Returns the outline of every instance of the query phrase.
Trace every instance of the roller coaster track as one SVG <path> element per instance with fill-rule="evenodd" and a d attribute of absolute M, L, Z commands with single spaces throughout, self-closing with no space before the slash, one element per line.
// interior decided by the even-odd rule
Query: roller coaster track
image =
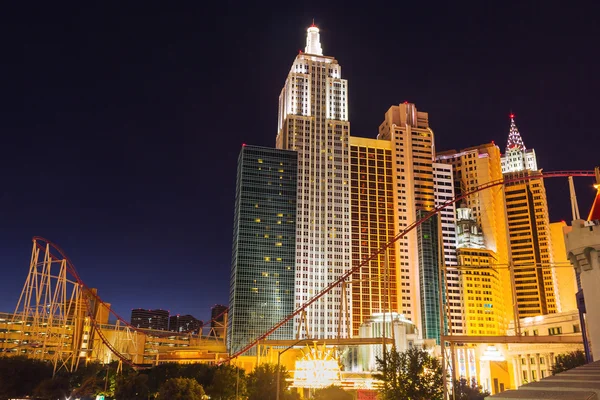
<path fill-rule="evenodd" d="M 337 286 L 345 282 L 348 278 L 377 257 L 401 238 L 432 217 L 448 206 L 458 202 L 478 192 L 492 188 L 492 187 L 542 178 L 573 177 L 595 177 L 595 171 L 579 170 L 564 171 L 542 172 L 520 175 L 511 176 L 506 179 L 499 179 L 480 185 L 469 191 L 457 196 L 445 202 L 432 210 L 422 218 L 414 222 L 399 233 L 390 241 L 369 256 L 360 263 L 349 270 L 327 286 L 323 290 L 312 297 L 286 317 L 240 350 L 231 355 L 220 363 L 226 363 L 247 352 L 278 329 Z"/>
<path fill-rule="evenodd" d="M 85 303 L 90 324 L 102 342 L 119 360 L 132 367 L 137 368 L 143 367 L 134 363 L 126 356 L 118 351 L 116 347 L 112 345 L 100 328 L 98 323 L 95 318 L 95 314 L 89 296 L 93 297 L 99 306 L 105 307 L 123 326 L 128 328 L 133 331 L 148 334 L 146 330 L 133 326 L 118 314 L 107 304 L 101 299 L 95 291 L 90 289 L 81 278 L 74 265 L 68 256 L 59 246 L 45 238 L 36 235 L 33 240 L 37 247 L 43 250 L 47 245 L 52 249 L 56 251 L 60 257 L 50 253 L 50 257 L 56 260 L 65 259 L 68 273 L 73 277 L 75 282 L 83 289 L 83 293 L 82 297 Z M 191 333 L 193 330 L 178 332 L 174 332 L 168 331 L 162 332 L 152 331 L 153 335 L 162 337 L 171 336 L 179 336 Z M 226 309 L 207 323 L 211 323 L 218 320 L 229 309 Z"/>
<path fill-rule="evenodd" d="M 332 282 L 321 291 L 296 309 L 290 314 L 243 348 L 219 363 L 226 363 L 240 356 L 255 346 L 308 307 L 337 286 L 345 282 L 348 278 L 382 253 L 403 237 L 446 207 L 478 192 L 497 186 L 541 178 L 572 177 L 595 177 L 594 171 L 563 171 L 536 173 L 528 175 L 511 177 L 507 179 L 500 179 L 486 183 L 445 202 L 431 211 L 422 218 L 414 222 L 375 252 Z M 98 296 L 96 292 L 90 289 L 81 278 L 73 263 L 64 251 L 57 245 L 42 237 L 36 236 L 32 239 L 40 249 L 44 249 L 47 245 L 59 255 L 49 254 L 55 260 L 65 259 L 67 266 L 67 270 L 74 280 L 83 290 L 83 299 L 86 305 L 88 317 L 91 325 L 103 344 L 122 362 L 135 368 L 142 368 L 142 366 L 134 363 L 130 358 L 123 354 L 109 341 L 96 320 L 90 297 L 94 299 L 98 305 L 106 308 L 122 325 L 130 330 L 147 334 L 146 330 L 133 326 L 118 314 Z M 152 335 L 161 336 L 185 335 L 192 331 L 184 332 L 153 332 Z M 208 322 L 217 321 L 227 310 L 226 310 Z"/>

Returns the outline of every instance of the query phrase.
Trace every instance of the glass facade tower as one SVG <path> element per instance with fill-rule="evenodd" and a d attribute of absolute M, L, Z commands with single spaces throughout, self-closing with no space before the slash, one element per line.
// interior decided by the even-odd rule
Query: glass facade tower
<path fill-rule="evenodd" d="M 422 334 L 423 339 L 435 339 L 437 344 L 440 344 L 440 293 L 438 247 L 438 216 L 434 215 L 417 227 L 417 238 L 419 261 L 419 284 L 421 296 L 420 295 Z M 417 219 L 423 218 L 429 213 L 424 210 L 417 210 Z M 445 298 L 445 293 L 443 293 L 443 298 Z"/>
<path fill-rule="evenodd" d="M 296 230 L 297 154 L 291 151 L 252 146 L 244 146 L 239 154 L 234 219 L 234 230 L 230 284 L 230 309 L 228 317 L 227 343 L 229 352 L 236 352 L 291 313 L 294 305 L 295 255 Z M 271 335 L 269 339 L 293 339 L 293 327 L 291 321 Z"/>

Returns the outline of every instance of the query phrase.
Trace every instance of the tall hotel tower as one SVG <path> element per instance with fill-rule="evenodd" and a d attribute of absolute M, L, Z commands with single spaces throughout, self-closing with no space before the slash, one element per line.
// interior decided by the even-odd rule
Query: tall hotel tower
<path fill-rule="evenodd" d="M 346 80 L 341 79 L 341 67 L 333 57 L 323 55 L 318 28 L 313 24 L 308 30 L 305 52 L 296 56 L 279 98 L 278 132 L 276 142 L 277 148 L 297 151 L 298 163 L 295 274 L 295 307 L 300 306 L 351 268 L 350 249 L 351 251 L 349 197 L 350 193 L 349 176 L 349 155 L 348 86 Z M 320 338 L 345 337 L 349 334 L 346 320 L 339 324 L 342 288 L 337 287 L 311 305 L 304 314 L 294 320 L 295 331 L 300 333 L 300 337 Z M 345 302 L 348 306 L 344 315 L 351 315 L 351 283 L 348 283 Z M 338 333 L 338 325 L 342 331 Z"/>
<path fill-rule="evenodd" d="M 428 124 L 428 113 L 419 112 L 413 103 L 405 103 L 389 108 L 385 115 L 385 119 L 379 128 L 378 139 L 391 141 L 395 181 L 395 191 L 394 206 L 396 211 L 397 231 L 402 231 L 420 216 L 435 208 L 435 198 L 433 176 L 434 135 Z M 421 328 L 424 338 L 439 338 L 440 331 L 439 320 L 439 299 L 437 282 L 430 279 L 420 279 L 425 276 L 437 276 L 438 262 L 438 242 L 424 228 L 437 232 L 437 221 L 431 226 L 425 226 L 419 230 L 414 230 L 396 242 L 395 249 L 398 270 L 397 277 L 398 296 L 400 305 L 399 311 Z M 438 319 L 432 316 L 437 313 Z"/>
<path fill-rule="evenodd" d="M 560 310 L 555 272 L 553 262 L 548 209 L 543 177 L 509 183 L 505 188 L 505 196 L 509 238 L 509 248 L 515 270 L 515 284 L 518 316 L 523 317 L 554 313 Z M 512 114 L 506 152 L 502 157 L 502 169 L 505 179 L 511 179 L 538 174 L 536 158 L 533 149 L 526 149 L 523 141 L 514 121 Z"/>
<path fill-rule="evenodd" d="M 246 345 L 283 319 L 293 311 L 294 301 L 296 210 L 296 180 L 297 158 L 295 152 L 255 146 L 243 146 L 239 154 L 236 190 L 229 303 L 230 307 L 227 322 L 227 348 L 233 353 L 239 351 Z M 271 335 L 272 339 L 293 339 L 292 323 L 287 323 Z M 213 318 L 221 313 L 216 305 L 213 309 Z"/>

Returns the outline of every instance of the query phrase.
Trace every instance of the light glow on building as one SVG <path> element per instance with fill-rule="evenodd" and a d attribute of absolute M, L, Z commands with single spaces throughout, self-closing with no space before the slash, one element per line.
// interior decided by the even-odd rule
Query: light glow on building
<path fill-rule="evenodd" d="M 336 352 L 334 348 L 326 348 L 325 345 L 319 347 L 316 343 L 314 346 L 307 345 L 303 352 L 302 358 L 295 363 L 295 367 L 293 383 L 293 387 L 310 388 L 322 388 L 330 386 L 334 384 L 340 384 L 341 380 L 340 371 L 340 366 L 336 356 Z"/>
<path fill-rule="evenodd" d="M 487 347 L 487 348 L 484 352 L 480 357 L 480 361 L 505 361 L 506 359 L 503 354 L 499 351 L 497 347 L 491 345 Z"/>

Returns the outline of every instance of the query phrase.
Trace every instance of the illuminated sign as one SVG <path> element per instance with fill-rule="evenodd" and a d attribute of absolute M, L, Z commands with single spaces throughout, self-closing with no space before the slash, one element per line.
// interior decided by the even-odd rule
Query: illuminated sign
<path fill-rule="evenodd" d="M 304 349 L 302 358 L 295 363 L 294 380 L 293 387 L 321 388 L 340 383 L 340 367 L 335 355 L 335 349 L 327 349 L 324 345 L 319 348 L 315 342 L 313 347 L 308 346 Z"/>

